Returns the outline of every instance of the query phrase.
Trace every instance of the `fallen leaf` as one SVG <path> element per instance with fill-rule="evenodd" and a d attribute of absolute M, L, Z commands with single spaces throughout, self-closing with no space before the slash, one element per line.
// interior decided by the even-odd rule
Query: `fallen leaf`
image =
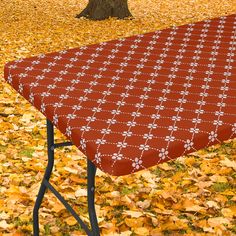
<path fill-rule="evenodd" d="M 74 174 L 78 174 L 78 169 L 65 166 L 64 169 L 70 173 Z"/>
<path fill-rule="evenodd" d="M 230 221 L 226 218 L 220 217 L 216 217 L 214 218 L 210 218 L 209 217 L 208 222 L 211 227 L 218 226 L 225 224 L 226 224 L 230 225 Z"/>
<path fill-rule="evenodd" d="M 77 224 L 77 220 L 72 216 L 71 216 L 67 218 L 66 217 L 65 221 L 68 225 L 72 226 L 76 224 Z"/>
<path fill-rule="evenodd" d="M 3 212 L 0 213 L 0 220 L 6 220 L 10 218 L 9 214 L 7 214 L 7 213 L 3 211 Z"/>
<path fill-rule="evenodd" d="M 87 196 L 87 189 L 78 189 L 75 193 L 75 197 L 78 197 Z"/>
<path fill-rule="evenodd" d="M 230 208 L 223 208 L 221 211 L 221 212 L 225 218 L 226 217 L 233 218 L 235 215 L 236 217 L 236 207 L 232 208 L 234 207 Z"/>
<path fill-rule="evenodd" d="M 138 201 L 136 204 L 137 206 L 143 209 L 145 209 L 149 208 L 151 204 L 151 200 L 147 199 L 143 201 Z"/>
<path fill-rule="evenodd" d="M 234 161 L 232 161 L 225 157 L 225 159 L 220 161 L 220 163 L 224 166 L 232 168 L 236 171 L 236 162 Z"/>
<path fill-rule="evenodd" d="M 167 171 L 170 170 L 174 170 L 174 167 L 170 166 L 168 163 L 164 162 L 164 163 L 158 165 L 158 167 L 162 169 Z"/>
<path fill-rule="evenodd" d="M 216 175 L 212 175 L 214 176 L 210 176 L 210 180 L 214 182 L 220 182 L 227 183 L 228 181 L 226 177 L 224 176 Z"/>
<path fill-rule="evenodd" d="M 122 214 L 130 216 L 134 218 L 140 218 L 138 217 L 143 216 L 143 213 L 138 211 L 135 211 L 127 210 L 122 213 Z"/>
<path fill-rule="evenodd" d="M 145 236 L 149 235 L 149 230 L 147 228 L 143 227 L 139 227 L 134 229 L 134 233 L 138 234 L 139 235 Z"/>
<path fill-rule="evenodd" d="M 12 226 L 12 224 L 9 224 L 5 221 L 7 220 L 1 220 L 0 223 L 0 228 L 6 229 L 10 229 Z"/>
<path fill-rule="evenodd" d="M 60 213 L 60 211 L 65 209 L 65 206 L 61 203 L 57 201 L 58 202 L 54 202 L 52 209 L 54 211 L 58 213 L 59 211 Z"/>
<path fill-rule="evenodd" d="M 185 208 L 186 211 L 201 212 L 205 212 L 205 208 L 198 205 L 195 205 L 191 206 Z"/>
<path fill-rule="evenodd" d="M 161 209 L 161 210 L 157 208 L 155 208 L 154 211 L 159 214 L 168 215 L 172 215 L 173 214 L 173 210 Z"/>
<path fill-rule="evenodd" d="M 132 235 L 132 231 L 128 231 L 130 230 L 119 233 L 120 236 L 131 236 Z"/>
<path fill-rule="evenodd" d="M 180 221 L 179 222 L 167 221 L 166 223 L 162 224 L 162 230 L 171 230 L 188 229 L 188 227 L 189 227 L 187 223 Z"/>
<path fill-rule="evenodd" d="M 125 221 L 126 225 L 132 228 L 138 228 L 143 226 L 143 221 L 142 217 L 138 218 L 134 218 L 136 219 L 132 218 L 125 218 Z"/>
<path fill-rule="evenodd" d="M 219 209 L 219 208 L 218 204 L 214 201 L 207 201 L 206 203 L 208 207 L 212 208 Z"/>

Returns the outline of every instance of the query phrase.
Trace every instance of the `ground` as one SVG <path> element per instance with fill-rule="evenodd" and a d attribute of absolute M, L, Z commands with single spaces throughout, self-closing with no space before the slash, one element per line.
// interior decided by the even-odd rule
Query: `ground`
<path fill-rule="evenodd" d="M 3 81 L 3 67 L 6 62 L 16 59 L 59 50 L 81 46 L 165 28 L 174 25 L 179 25 L 224 15 L 228 15 L 236 12 L 236 0 L 206 0 L 129 0 L 129 6 L 134 18 L 133 20 L 120 20 L 110 19 L 103 21 L 90 21 L 86 19 L 77 19 L 73 17 L 84 8 L 87 2 L 82 0 L 0 0 L 0 7 L 0 163 L 0 235 L 13 236 L 32 235 L 32 209 L 46 163 L 45 118 Z M 96 195 L 96 205 L 100 227 L 103 235 L 236 235 L 235 219 L 236 215 L 235 179 L 236 163 L 236 141 L 230 140 L 221 145 L 217 145 L 168 163 L 124 177 L 113 177 L 98 171 Z M 86 164 L 83 155 L 74 148 L 62 148 L 56 152 L 56 165 L 52 179 L 52 183 L 56 184 L 57 188 L 83 218 L 88 221 L 86 202 Z M 70 215 L 51 193 L 47 193 L 40 212 L 40 219 L 42 235 L 68 236 L 83 235 L 83 232 Z M 65 140 L 63 136 L 57 131 L 57 141 Z"/>

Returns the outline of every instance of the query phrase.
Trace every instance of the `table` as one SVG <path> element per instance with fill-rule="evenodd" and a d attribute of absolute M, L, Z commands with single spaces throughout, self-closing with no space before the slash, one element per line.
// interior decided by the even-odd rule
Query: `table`
<path fill-rule="evenodd" d="M 4 69 L 5 78 L 8 83 L 43 114 L 47 119 L 48 165 L 38 194 L 33 213 L 34 225 L 34 235 L 39 235 L 38 211 L 46 189 L 51 190 L 79 222 L 88 235 L 99 235 L 99 229 L 94 205 L 95 175 L 97 167 L 109 174 L 118 176 L 125 175 L 147 168 L 223 141 L 236 137 L 236 62 L 235 58 L 236 38 L 236 14 L 190 24 L 152 32 L 67 50 L 40 55 L 7 63 Z M 53 166 L 55 147 L 74 145 L 88 157 L 88 207 L 91 224 L 91 231 L 84 223 L 64 199 L 49 182 Z M 54 143 L 53 131 L 54 125 L 71 141 L 63 143 Z"/>

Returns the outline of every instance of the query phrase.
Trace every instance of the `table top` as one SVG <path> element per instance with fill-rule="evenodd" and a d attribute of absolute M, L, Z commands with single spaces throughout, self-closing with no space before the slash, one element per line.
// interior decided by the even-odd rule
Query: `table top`
<path fill-rule="evenodd" d="M 157 164 L 223 141 L 236 137 L 236 62 L 235 58 L 236 38 L 236 14 L 228 16 L 153 32 L 82 47 L 46 54 L 7 63 L 4 69 L 6 81 L 19 93 L 41 112 L 86 155 L 98 168 L 112 175 L 126 175 Z"/>

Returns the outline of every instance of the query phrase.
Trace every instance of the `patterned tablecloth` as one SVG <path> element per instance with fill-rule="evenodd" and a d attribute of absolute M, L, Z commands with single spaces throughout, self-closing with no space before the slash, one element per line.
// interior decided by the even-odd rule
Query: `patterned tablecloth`
<path fill-rule="evenodd" d="M 64 134 L 100 169 L 112 175 L 125 175 L 157 164 L 223 141 L 232 138 L 236 138 L 236 62 L 235 58 L 236 38 L 236 14 L 228 16 L 153 32 L 82 47 L 37 56 L 7 63 L 5 67 L 5 78 L 10 85 L 48 118 Z"/>

